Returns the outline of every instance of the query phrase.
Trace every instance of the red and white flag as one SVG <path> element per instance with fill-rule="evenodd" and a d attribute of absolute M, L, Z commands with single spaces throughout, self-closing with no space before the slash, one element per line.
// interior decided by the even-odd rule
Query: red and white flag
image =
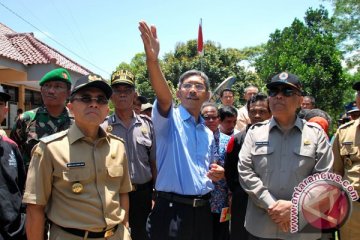
<path fill-rule="evenodd" d="M 203 41 L 202 26 L 202 19 L 200 19 L 199 27 L 198 32 L 198 38 L 197 47 L 198 53 L 199 55 L 203 55 L 204 51 L 203 50 Z"/>

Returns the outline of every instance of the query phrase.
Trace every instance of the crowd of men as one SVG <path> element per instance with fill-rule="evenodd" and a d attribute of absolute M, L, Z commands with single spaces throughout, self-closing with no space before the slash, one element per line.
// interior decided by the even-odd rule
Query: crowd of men
<path fill-rule="evenodd" d="M 158 58 L 160 46 L 156 28 L 142 21 L 139 27 L 146 55 L 146 63 L 151 85 L 156 95 L 156 101 L 152 104 L 136 92 L 136 82 L 133 74 L 125 70 L 116 70 L 111 77 L 110 84 L 99 75 L 91 74 L 82 77 L 73 82 L 68 71 L 62 68 L 55 69 L 45 74 L 39 82 L 43 106 L 20 114 L 8 138 L 3 131 L 0 135 L 0 194 L 0 239 L 132 239 L 136 240 L 153 239 L 225 240 L 232 239 L 333 239 L 335 229 L 339 229 L 341 239 L 357 239 L 360 229 L 360 201 L 351 202 L 352 210 L 344 225 L 340 223 L 327 234 L 320 228 L 316 228 L 309 222 L 301 227 L 298 232 L 292 232 L 293 190 L 305 179 L 319 173 L 335 172 L 344 178 L 359 192 L 360 158 L 359 147 L 360 143 L 359 120 L 353 108 L 347 113 L 352 120 L 340 126 L 333 138 L 328 138 L 331 119 L 327 113 L 316 108 L 314 97 L 304 95 L 300 78 L 292 73 L 284 72 L 276 74 L 266 86 L 267 94 L 259 92 L 258 87 L 251 85 L 244 89 L 245 105 L 238 109 L 234 105 L 234 90 L 224 89 L 220 94 L 221 105 L 210 102 L 210 84 L 206 74 L 197 70 L 189 70 L 180 76 L 176 95 L 181 104 L 176 106 L 168 84 L 161 69 Z M 0 123 L 7 112 L 6 102 L 11 99 L 0 85 Z M 360 81 L 352 85 L 356 93 L 355 105 L 360 108 Z M 109 101 L 113 102 L 114 112 L 109 114 Z"/>

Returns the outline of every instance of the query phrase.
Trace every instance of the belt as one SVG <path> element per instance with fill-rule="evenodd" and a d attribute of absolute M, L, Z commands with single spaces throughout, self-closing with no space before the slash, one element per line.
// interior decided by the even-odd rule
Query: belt
<path fill-rule="evenodd" d="M 156 196 L 167 200 L 173 202 L 189 205 L 193 207 L 200 207 L 208 205 L 211 194 L 209 193 L 201 196 L 183 195 L 173 193 L 165 192 L 159 192 L 159 190 L 156 194 L 158 195 Z"/>
<path fill-rule="evenodd" d="M 132 184 L 132 191 L 139 191 L 148 189 L 153 187 L 153 183 L 154 182 L 151 181 L 147 182 L 143 184 Z"/>
<path fill-rule="evenodd" d="M 108 238 L 114 235 L 114 234 L 118 227 L 118 225 L 116 225 L 116 226 L 110 229 L 100 232 L 92 232 L 84 230 L 77 229 L 71 228 L 67 228 L 59 226 L 61 229 L 69 233 L 77 236 L 84 237 L 87 232 L 87 238 Z"/>

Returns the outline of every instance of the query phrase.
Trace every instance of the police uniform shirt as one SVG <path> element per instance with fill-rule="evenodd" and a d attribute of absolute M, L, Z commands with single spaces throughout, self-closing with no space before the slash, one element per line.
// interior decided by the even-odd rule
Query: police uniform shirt
<path fill-rule="evenodd" d="M 250 198 L 248 202 L 245 224 L 246 229 L 253 235 L 264 238 L 297 239 L 315 239 L 320 236 L 312 236 L 309 234 L 297 234 L 283 233 L 271 219 L 266 212 L 269 206 L 279 200 L 291 200 L 294 189 L 302 180 L 311 175 L 318 172 L 325 172 L 331 170 L 333 162 L 333 155 L 331 149 L 324 132 L 317 124 L 306 122 L 297 117 L 294 126 L 285 133 L 281 131 L 274 118 L 254 125 L 249 129 L 246 135 L 243 146 L 240 151 L 238 168 L 239 172 L 239 180 L 244 190 L 248 193 Z"/>
<path fill-rule="evenodd" d="M 115 114 L 111 115 L 108 119 L 108 125 L 106 129 L 109 132 L 123 139 L 125 143 L 126 152 L 129 163 L 129 171 L 132 184 L 142 184 L 148 182 L 152 179 L 152 174 L 150 166 L 150 161 L 155 161 L 156 157 L 155 137 L 154 137 L 152 124 L 151 120 L 144 116 L 140 116 L 134 113 L 133 114 L 133 120 L 131 125 L 129 128 L 125 127 L 121 120 Z"/>
<path fill-rule="evenodd" d="M 335 138 L 333 145 L 334 159 L 334 172 L 342 176 L 343 176 L 343 180 L 348 180 L 354 187 L 357 192 L 360 193 L 360 154 L 359 150 L 360 142 L 360 131 L 359 127 L 360 123 L 360 119 L 347 123 L 339 127 L 336 133 Z"/>
<path fill-rule="evenodd" d="M 123 143 L 118 137 L 105 133 L 100 127 L 99 138 L 94 142 L 85 137 L 79 128 L 74 124 L 69 129 L 41 139 L 39 144 L 34 148 L 33 155 L 29 168 L 23 202 L 46 206 L 46 216 L 54 223 L 60 226 L 98 232 L 113 227 L 122 221 L 125 213 L 120 204 L 120 193 L 126 193 L 131 191 L 131 185 L 128 173 L 128 164 Z M 75 184 L 81 184 L 80 192 L 73 188 Z"/>

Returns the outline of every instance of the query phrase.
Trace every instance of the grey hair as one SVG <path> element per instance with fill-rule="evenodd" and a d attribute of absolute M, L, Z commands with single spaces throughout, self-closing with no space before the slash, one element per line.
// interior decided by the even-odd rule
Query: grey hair
<path fill-rule="evenodd" d="M 189 70 L 185 72 L 179 77 L 178 88 L 180 88 L 182 83 L 188 78 L 192 76 L 197 76 L 201 77 L 204 81 L 206 87 L 206 91 L 210 91 L 210 83 L 208 77 L 204 72 L 198 70 L 192 69 L 194 70 Z"/>

